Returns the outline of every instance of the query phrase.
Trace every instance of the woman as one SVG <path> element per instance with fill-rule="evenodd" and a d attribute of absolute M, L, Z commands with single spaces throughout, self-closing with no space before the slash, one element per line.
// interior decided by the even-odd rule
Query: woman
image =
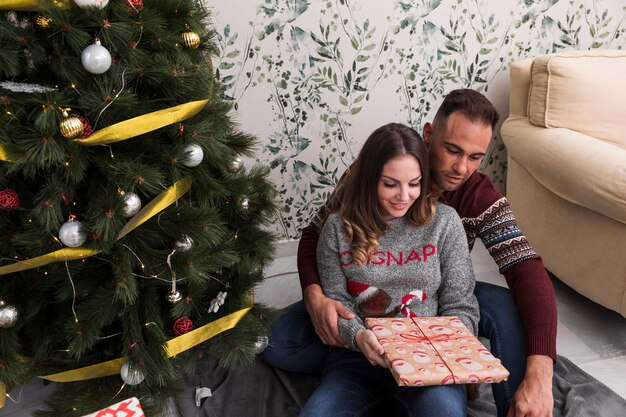
<path fill-rule="evenodd" d="M 392 398 L 396 415 L 439 417 L 466 416 L 467 396 L 464 384 L 423 387 L 398 387 L 382 359 L 383 349 L 372 331 L 364 328 L 363 317 L 422 316 L 457 316 L 475 335 L 479 316 L 478 305 L 473 293 L 475 281 L 465 234 L 460 220 L 453 209 L 437 203 L 437 196 L 427 194 L 429 173 L 426 147 L 415 129 L 393 123 L 377 128 L 366 141 L 344 182 L 332 198 L 330 212 L 322 229 L 317 250 L 317 260 L 323 289 L 326 295 L 341 302 L 356 315 L 352 320 L 339 319 L 340 333 L 347 346 L 331 350 L 324 368 L 321 384 L 304 407 L 301 416 L 363 416 L 378 403 Z"/>

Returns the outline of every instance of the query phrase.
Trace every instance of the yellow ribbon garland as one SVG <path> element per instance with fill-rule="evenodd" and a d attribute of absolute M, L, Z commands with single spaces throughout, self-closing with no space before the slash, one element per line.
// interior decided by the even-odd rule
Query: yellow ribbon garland
<path fill-rule="evenodd" d="M 166 126 L 186 119 L 196 114 L 210 101 L 206 99 L 191 102 L 153 112 L 140 116 L 126 120 L 99 130 L 93 133 L 88 137 L 84 139 L 74 139 L 73 141 L 85 146 L 92 146 L 112 143 L 124 140 L 159 129 Z"/>
<path fill-rule="evenodd" d="M 18 150 L 16 150 L 14 146 L 10 145 L 0 145 L 0 161 L 16 162 L 23 157 Z"/>
<path fill-rule="evenodd" d="M 179 122 L 195 115 L 208 103 L 209 99 L 205 99 L 191 102 L 153 112 L 123 121 L 99 130 L 91 134 L 88 138 L 82 139 L 75 139 L 72 141 L 85 146 L 92 146 L 108 144 L 125 140 L 153 131 L 171 124 Z M 25 155 L 21 154 L 11 145 L 0 145 L 0 161 L 16 162 L 25 157 Z"/>
<path fill-rule="evenodd" d="M 0 10 L 14 10 L 31 11 L 38 10 L 40 1 L 38 0 L 0 0 Z"/>
<path fill-rule="evenodd" d="M 191 177 L 185 177 L 174 184 L 160 194 L 135 215 L 122 229 L 118 235 L 116 240 L 118 240 L 173 203 L 177 200 L 189 190 L 191 186 Z M 18 262 L 13 264 L 0 267 L 0 276 L 39 267 L 45 265 L 55 262 L 77 260 L 92 256 L 100 252 L 100 250 L 92 248 L 88 245 L 75 248 L 64 248 L 54 252 L 34 258 Z"/>
<path fill-rule="evenodd" d="M 165 345 L 166 353 L 169 358 L 173 357 L 227 330 L 234 328 L 245 315 L 250 311 L 252 307 L 246 307 L 175 338 L 169 340 Z M 120 372 L 121 367 L 125 362 L 126 358 L 119 358 L 113 360 L 94 365 L 54 374 L 39 377 L 39 378 L 57 382 L 73 382 L 109 376 L 114 375 Z M 5 407 L 6 387 L 4 383 L 0 382 L 0 408 Z"/>
<path fill-rule="evenodd" d="M 165 345 L 167 356 L 171 358 L 203 342 L 224 331 L 231 329 L 236 326 L 239 322 L 252 307 L 246 307 L 189 332 L 168 341 Z M 72 370 L 45 376 L 38 377 L 44 379 L 56 382 L 72 382 L 91 379 L 113 375 L 119 373 L 121 366 L 128 360 L 124 358 L 119 358 L 98 364 Z"/>

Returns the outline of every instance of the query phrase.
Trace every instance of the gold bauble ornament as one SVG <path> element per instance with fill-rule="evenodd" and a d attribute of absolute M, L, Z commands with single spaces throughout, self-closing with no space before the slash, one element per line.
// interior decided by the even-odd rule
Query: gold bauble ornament
<path fill-rule="evenodd" d="M 186 47 L 194 49 L 198 47 L 200 44 L 200 36 L 195 32 L 191 31 L 187 31 L 182 33 L 183 42 Z"/>
<path fill-rule="evenodd" d="M 77 117 L 73 116 L 69 116 L 65 110 L 63 113 L 64 118 L 60 124 L 60 131 L 62 135 L 66 138 L 71 139 L 79 138 L 83 134 L 84 130 L 84 126 L 81 120 Z"/>

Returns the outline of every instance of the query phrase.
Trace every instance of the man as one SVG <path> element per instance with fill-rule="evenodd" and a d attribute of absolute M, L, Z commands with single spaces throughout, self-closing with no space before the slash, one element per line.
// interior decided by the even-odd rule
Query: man
<path fill-rule="evenodd" d="M 427 122 L 423 128 L 423 138 L 429 149 L 432 191 L 443 191 L 442 202 L 455 208 L 463 222 L 471 251 L 476 238 L 481 239 L 507 281 L 510 290 L 478 281 L 475 291 L 480 307 L 479 335 L 489 338 L 492 353 L 499 358 L 511 374 L 508 381 L 492 385 L 499 417 L 550 417 L 553 409 L 552 384 L 553 364 L 556 359 L 556 306 L 553 288 L 540 258 L 536 255 L 519 229 L 509 204 L 486 175 L 476 172 L 487 149 L 499 116 L 494 107 L 482 94 L 466 88 L 449 92 L 438 110 L 432 124 Z M 315 256 L 318 236 L 318 222 L 325 214 L 323 208 L 314 221 L 304 229 L 298 251 L 298 266 L 304 301 L 292 305 L 272 334 L 270 346 L 264 352 L 265 359 L 272 365 L 294 372 L 321 373 L 329 346 L 345 346 L 338 333 L 337 326 L 338 315 L 348 319 L 352 316 L 340 303 L 324 296 L 320 284 Z"/>

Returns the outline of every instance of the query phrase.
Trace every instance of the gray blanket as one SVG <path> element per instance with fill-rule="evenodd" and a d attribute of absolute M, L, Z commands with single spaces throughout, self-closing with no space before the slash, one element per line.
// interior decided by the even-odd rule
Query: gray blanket
<path fill-rule="evenodd" d="M 197 373 L 186 377 L 189 390 L 189 398 L 179 406 L 180 415 L 184 417 L 297 417 L 308 396 L 315 390 L 319 378 L 309 375 L 287 373 L 271 367 L 259 357 L 252 367 L 228 372 L 209 361 L 203 362 Z M 564 357 L 560 356 L 554 370 L 553 391 L 555 400 L 554 417 L 626 417 L 626 401 L 600 382 L 589 375 Z M 470 417 L 495 416 L 495 408 L 489 385 L 482 384 L 480 388 L 480 398 L 470 402 L 468 413 Z M 196 387 L 209 387 L 213 395 L 202 400 L 198 408 L 193 397 Z"/>

